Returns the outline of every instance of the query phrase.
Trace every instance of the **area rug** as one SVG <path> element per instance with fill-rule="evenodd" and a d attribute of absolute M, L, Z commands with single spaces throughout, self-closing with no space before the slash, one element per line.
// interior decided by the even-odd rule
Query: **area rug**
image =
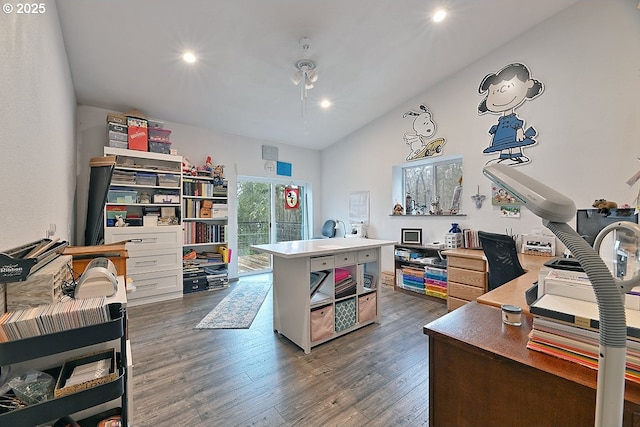
<path fill-rule="evenodd" d="M 265 299 L 271 286 L 271 282 L 238 282 L 235 287 L 196 327 L 196 329 L 246 329 L 250 327 L 253 321 Z"/>

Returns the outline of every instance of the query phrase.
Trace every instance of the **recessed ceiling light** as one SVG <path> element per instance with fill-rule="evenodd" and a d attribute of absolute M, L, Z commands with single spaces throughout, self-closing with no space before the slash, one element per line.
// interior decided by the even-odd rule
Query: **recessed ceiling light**
<path fill-rule="evenodd" d="M 196 56 L 191 52 L 185 52 L 182 57 L 185 62 L 190 63 L 194 63 L 196 60 Z"/>
<path fill-rule="evenodd" d="M 446 18 L 447 13 L 446 9 L 437 9 L 432 18 L 434 22 L 440 22 Z"/>
<path fill-rule="evenodd" d="M 326 109 L 330 107 L 333 104 L 327 99 L 323 99 L 320 104 L 321 107 Z"/>

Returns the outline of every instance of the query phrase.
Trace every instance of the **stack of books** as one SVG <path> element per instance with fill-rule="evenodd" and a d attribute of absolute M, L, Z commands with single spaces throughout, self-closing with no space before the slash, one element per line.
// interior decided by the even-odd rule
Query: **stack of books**
<path fill-rule="evenodd" d="M 599 335 L 598 331 L 581 328 L 549 319 L 538 317 L 533 320 L 533 327 L 528 341 L 527 348 L 547 354 L 597 370 L 598 369 Z M 629 380 L 640 383 L 640 343 L 637 338 L 628 337 L 627 342 L 627 352 L 625 377 Z"/>
<path fill-rule="evenodd" d="M 598 370 L 599 338 L 599 316 L 598 307 L 596 302 L 552 294 L 545 294 L 531 305 L 530 312 L 534 316 L 532 328 L 526 348 L 550 355 L 594 369 Z M 627 307 L 625 311 L 627 323 L 627 352 L 625 377 L 629 380 L 640 383 L 640 310 Z M 627 301 L 627 306 L 632 305 Z"/>

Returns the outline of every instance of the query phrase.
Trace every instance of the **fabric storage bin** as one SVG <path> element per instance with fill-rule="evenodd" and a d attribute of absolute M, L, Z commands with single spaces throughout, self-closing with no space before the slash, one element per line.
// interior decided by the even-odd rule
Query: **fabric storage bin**
<path fill-rule="evenodd" d="M 375 292 L 372 292 L 358 297 L 358 322 L 362 323 L 371 320 L 375 318 L 377 314 L 377 296 Z"/>
<path fill-rule="evenodd" d="M 171 187 L 179 187 L 180 183 L 180 178 L 178 175 L 170 174 L 158 174 L 158 185 L 160 186 Z"/>
<path fill-rule="evenodd" d="M 349 328 L 356 324 L 356 301 L 355 297 L 354 297 L 339 301 L 335 303 L 335 331 L 339 332 Z"/>
<path fill-rule="evenodd" d="M 331 336 L 334 332 L 334 310 L 332 305 L 329 305 L 311 310 L 310 317 L 311 341 L 317 341 Z"/>

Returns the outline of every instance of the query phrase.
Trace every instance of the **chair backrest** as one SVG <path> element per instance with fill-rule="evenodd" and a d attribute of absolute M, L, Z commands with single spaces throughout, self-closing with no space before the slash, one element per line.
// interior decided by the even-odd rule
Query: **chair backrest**
<path fill-rule="evenodd" d="M 326 220 L 322 227 L 322 228 L 321 232 L 323 237 L 331 238 L 335 237 L 336 232 L 335 228 L 337 223 L 333 220 L 329 219 L 330 220 Z"/>
<path fill-rule="evenodd" d="M 509 235 L 491 233 L 482 231 L 478 231 L 478 235 L 486 258 L 488 263 L 488 289 L 492 290 L 520 276 L 525 273 L 518 259 L 515 241 Z"/>

